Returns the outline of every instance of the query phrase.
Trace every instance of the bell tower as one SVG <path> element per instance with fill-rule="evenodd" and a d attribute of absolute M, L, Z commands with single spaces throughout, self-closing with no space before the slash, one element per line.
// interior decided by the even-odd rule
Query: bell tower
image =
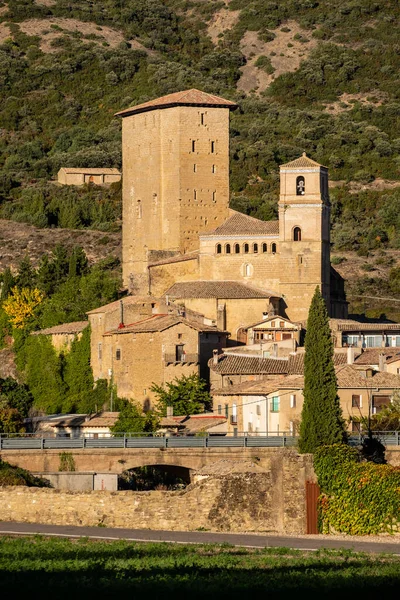
<path fill-rule="evenodd" d="M 318 284 L 330 312 L 330 207 L 328 187 L 328 169 L 309 158 L 304 152 L 302 156 L 280 167 L 279 233 L 279 250 L 282 268 L 280 292 L 291 299 L 291 305 L 297 305 L 296 320 L 307 319 L 309 304 Z"/>

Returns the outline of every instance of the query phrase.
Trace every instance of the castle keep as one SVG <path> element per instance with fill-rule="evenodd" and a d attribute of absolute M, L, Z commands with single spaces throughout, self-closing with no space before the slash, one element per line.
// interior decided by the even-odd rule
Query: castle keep
<path fill-rule="evenodd" d="M 188 90 L 163 97 L 118 113 L 123 119 L 123 274 L 124 284 L 133 295 L 164 297 L 167 302 L 175 300 L 189 309 L 200 312 L 216 322 L 220 329 L 230 331 L 232 339 L 237 339 L 237 330 L 263 317 L 262 313 L 280 314 L 294 321 L 306 320 L 310 302 L 316 286 L 320 286 L 331 316 L 345 318 L 347 310 L 341 279 L 330 265 L 330 245 L 328 169 L 304 155 L 280 167 L 279 220 L 266 222 L 229 210 L 229 112 L 237 107 L 233 102 L 196 90 Z"/>

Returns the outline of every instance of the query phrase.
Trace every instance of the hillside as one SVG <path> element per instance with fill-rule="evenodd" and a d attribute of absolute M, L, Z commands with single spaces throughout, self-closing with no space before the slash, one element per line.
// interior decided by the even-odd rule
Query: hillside
<path fill-rule="evenodd" d="M 44 182 L 55 177 L 60 166 L 121 167 L 120 121 L 113 116 L 117 110 L 181 89 L 197 87 L 235 100 L 240 106 L 231 119 L 231 177 L 232 207 L 262 219 L 275 218 L 278 187 L 278 166 L 304 151 L 330 168 L 330 177 L 339 184 L 331 189 L 334 251 L 351 265 L 364 257 L 368 263 L 378 252 L 389 252 L 394 261 L 385 275 L 399 262 L 395 250 L 400 247 L 400 187 L 400 104 L 398 31 L 400 8 L 397 0 L 345 0 L 339 3 L 332 0 L 232 0 L 218 1 L 196 0 L 103 0 L 95 3 L 84 0 L 10 0 L 0 4 L 0 217 L 41 227 L 88 228 L 112 231 L 120 216 L 119 190 L 67 192 Z M 358 276 L 367 291 L 380 286 L 379 275 L 368 272 L 369 282 Z M 16 262 L 8 243 L 5 258 Z"/>

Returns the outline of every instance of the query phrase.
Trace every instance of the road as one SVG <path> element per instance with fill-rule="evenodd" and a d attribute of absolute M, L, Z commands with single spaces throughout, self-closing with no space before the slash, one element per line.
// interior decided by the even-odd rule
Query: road
<path fill-rule="evenodd" d="M 339 549 L 345 548 L 363 552 L 400 554 L 400 539 L 381 542 L 370 541 L 364 537 L 360 540 L 348 539 L 330 539 L 325 536 L 308 536 L 304 537 L 231 533 L 193 532 L 187 532 L 152 530 L 69 526 L 8 522 L 0 522 L 0 535 L 33 535 L 38 534 L 48 536 L 75 538 L 84 537 L 101 540 L 119 540 L 124 539 L 130 541 L 153 542 L 187 543 L 194 544 L 227 543 L 236 546 L 257 548 L 272 547 L 289 547 L 295 549 L 314 551 L 320 548 Z"/>

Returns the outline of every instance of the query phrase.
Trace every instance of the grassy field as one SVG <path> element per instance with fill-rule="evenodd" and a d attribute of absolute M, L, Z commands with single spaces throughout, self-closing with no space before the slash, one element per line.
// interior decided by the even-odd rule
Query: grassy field
<path fill-rule="evenodd" d="M 400 582 L 400 559 L 394 556 L 361 554 L 346 550 L 306 552 L 282 548 L 254 550 L 224 545 L 177 545 L 162 543 L 98 542 L 86 540 L 48 539 L 37 536 L 30 538 L 16 539 L 4 537 L 0 539 L 0 592 L 4 598 L 13 597 L 19 592 L 35 597 L 48 598 L 50 592 L 54 598 L 70 596 L 74 598 L 91 596 L 112 597 L 119 593 L 129 593 L 129 597 L 166 598 L 248 598 L 250 592 L 267 598 L 288 598 L 303 592 L 309 597 L 337 598 L 347 593 L 368 598 L 384 592 L 397 593 Z"/>

